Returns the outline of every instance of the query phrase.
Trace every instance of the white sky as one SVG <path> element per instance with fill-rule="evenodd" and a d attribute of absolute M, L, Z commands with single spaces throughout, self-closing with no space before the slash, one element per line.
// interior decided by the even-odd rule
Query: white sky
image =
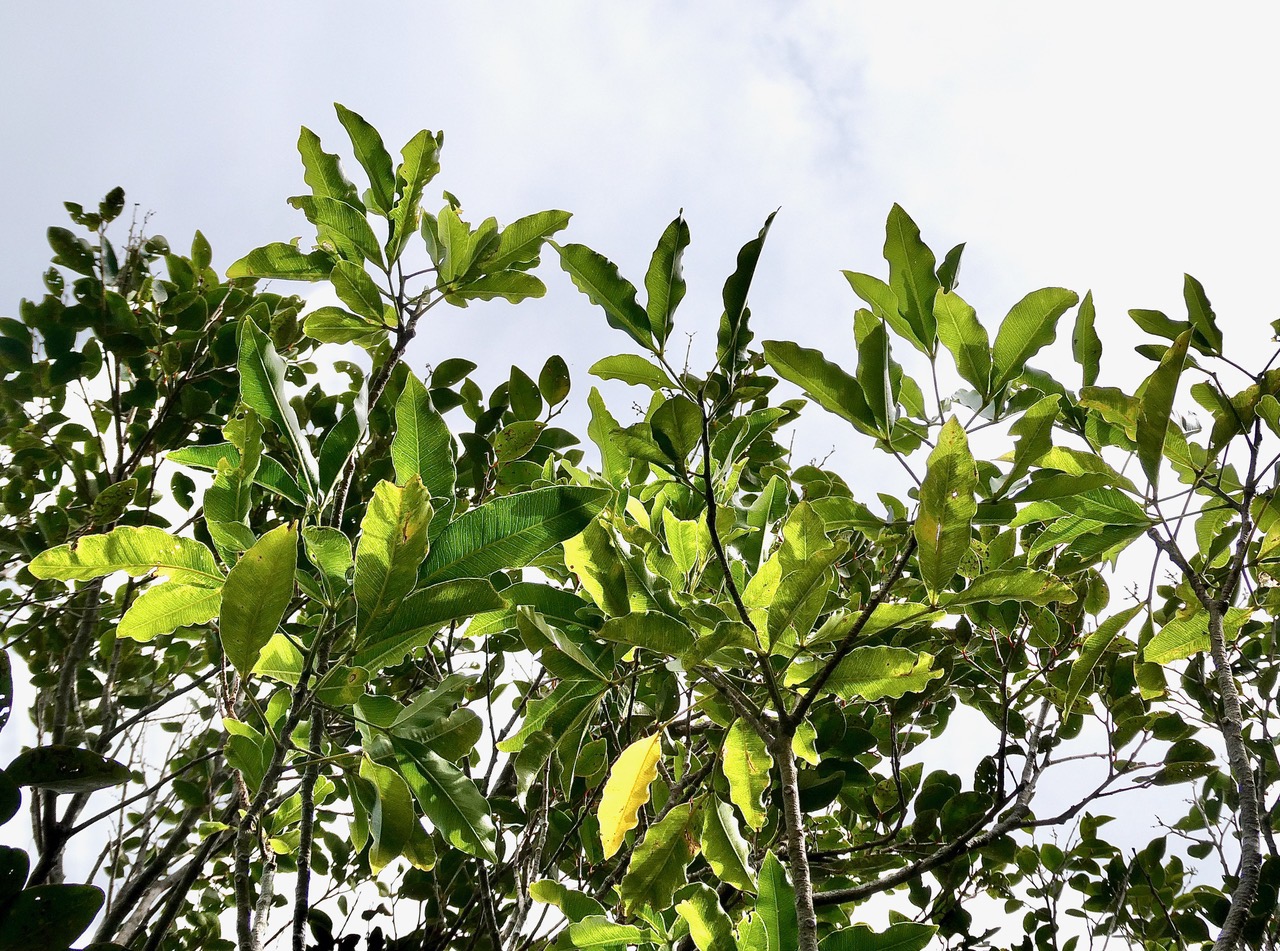
<path fill-rule="evenodd" d="M 991 329 L 1021 294 L 1047 284 L 1094 290 L 1106 353 L 1102 381 L 1132 386 L 1150 366 L 1132 357 L 1127 307 L 1155 307 L 1181 318 L 1182 272 L 1201 278 L 1226 330 L 1228 351 L 1248 359 L 1271 334 L 1280 196 L 1273 143 L 1280 62 L 1274 51 L 1280 16 L 1271 5 L 754 2 L 697 3 L 254 3 L 7 4 L 0 8 L 0 170 L 7 187 L 0 227 L 0 314 L 16 314 L 19 297 L 39 294 L 47 225 L 64 224 L 63 199 L 93 204 L 116 183 L 153 216 L 152 227 L 183 249 L 197 226 L 211 239 L 219 268 L 257 245 L 310 232 L 284 199 L 304 189 L 294 144 L 300 123 L 317 130 L 330 150 L 347 151 L 330 103 L 339 100 L 377 125 L 392 152 L 422 126 L 447 131 L 443 173 L 429 192 L 428 206 L 444 187 L 459 195 L 473 221 L 494 213 L 502 222 L 550 206 L 576 212 L 565 238 L 589 244 L 615 260 L 640 285 L 653 242 L 681 206 L 694 236 L 685 264 L 690 289 L 675 332 L 696 331 L 695 355 L 713 342 L 721 285 L 739 247 L 779 205 L 752 299 L 756 337 L 790 337 L 853 368 L 851 321 L 856 302 L 838 269 L 882 273 L 883 220 L 893 201 L 906 206 L 939 256 L 958 240 L 969 242 L 960 290 Z M 578 294 L 553 259 L 543 259 L 548 298 L 513 309 L 502 302 L 443 312 L 410 352 L 415 369 L 453 355 L 473 358 L 490 385 L 517 359 L 533 375 L 549 353 L 564 353 L 574 374 L 574 405 L 583 406 L 592 361 L 630 347 Z M 797 446 L 805 457 L 827 454 L 868 499 L 889 469 L 835 426 L 806 430 Z M 1054 365 L 1075 385 L 1063 325 Z M 635 394 L 617 385 L 605 391 L 621 419 Z M 581 432 L 582 409 L 568 415 L 568 427 Z"/>

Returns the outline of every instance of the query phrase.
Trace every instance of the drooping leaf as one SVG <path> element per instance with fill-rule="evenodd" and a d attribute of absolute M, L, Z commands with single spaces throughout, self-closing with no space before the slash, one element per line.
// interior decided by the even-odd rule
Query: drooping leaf
<path fill-rule="evenodd" d="M 419 582 L 426 584 L 462 577 L 486 577 L 498 569 L 523 567 L 555 545 L 581 532 L 602 509 L 610 494 L 607 490 L 574 486 L 552 486 L 510 494 L 494 499 L 465 513 L 447 526 L 435 540 L 420 573 Z"/>
<path fill-rule="evenodd" d="M 153 526 L 121 526 L 105 534 L 84 536 L 73 542 L 43 551 L 30 562 L 29 569 L 36 578 L 66 581 L 95 579 L 120 571 L 136 577 L 144 576 L 154 571 L 177 583 L 209 588 L 221 587 L 224 579 L 209 549 L 193 539 L 173 535 Z"/>
<path fill-rule="evenodd" d="M 766 743 L 745 720 L 736 719 L 726 734 L 721 757 L 721 767 L 729 784 L 730 798 L 743 814 L 743 818 L 752 829 L 758 831 L 763 828 L 767 817 L 764 805 L 764 797 L 770 785 L 770 773 L 774 761 Z"/>
<path fill-rule="evenodd" d="M 361 524 L 360 536 L 355 552 L 354 590 L 358 609 L 357 628 L 361 633 L 374 632 L 400 601 L 414 586 L 419 568 L 427 552 L 427 531 L 432 513 L 427 492 L 420 479 L 414 475 L 401 487 L 384 480 L 377 484 Z"/>
<path fill-rule="evenodd" d="M 368 817 L 371 846 L 369 858 L 370 870 L 375 874 L 403 853 L 411 838 L 416 824 L 410 791 L 404 780 L 394 769 L 375 763 L 365 755 L 360 762 L 360 776 L 371 784 L 376 795 Z"/>
<path fill-rule="evenodd" d="M 496 299 L 502 299 L 512 303 L 544 297 L 546 288 L 542 281 L 533 275 L 523 271 L 507 270 L 480 275 L 463 283 L 446 293 L 446 299 L 455 304 L 468 300 L 490 301 Z"/>
<path fill-rule="evenodd" d="M 670 908 L 675 893 L 686 881 L 686 869 L 697 853 L 691 832 L 693 805 L 687 802 L 675 806 L 660 820 L 651 826 L 635 849 L 619 887 L 623 906 L 631 915 L 646 906 L 655 910 Z"/>
<path fill-rule="evenodd" d="M 1095 307 L 1090 289 L 1081 301 L 1073 331 L 1072 341 L 1073 357 L 1082 368 L 1083 386 L 1093 386 L 1097 380 L 1102 352 L 1102 343 L 1095 329 Z"/>
<path fill-rule="evenodd" d="M 238 327 L 238 340 L 239 352 L 237 364 L 240 377 L 241 399 L 262 417 L 270 420 L 293 449 L 309 493 L 314 496 L 319 484 L 318 466 L 285 391 L 285 366 L 268 337 L 260 330 L 251 318 L 246 316 L 240 319 Z"/>
<path fill-rule="evenodd" d="M 473 615 L 502 608 L 506 604 L 486 579 L 462 578 L 433 584 L 413 592 L 402 600 L 382 625 L 358 640 L 355 665 L 374 670 L 399 664 L 409 652 L 425 645 L 446 625 Z"/>
<path fill-rule="evenodd" d="M 826 360 L 820 351 L 801 347 L 787 341 L 765 341 L 763 345 L 766 360 L 779 375 L 803 389 L 807 395 L 828 411 L 846 420 L 865 433 L 876 435 L 875 421 L 858 381 L 834 364 Z"/>
<path fill-rule="evenodd" d="M 1158 366 L 1146 380 L 1143 388 L 1137 430 L 1137 455 L 1154 493 L 1157 486 L 1173 405 L 1191 337 L 1191 331 L 1184 331 L 1166 351 Z"/>
<path fill-rule="evenodd" d="M 975 309 L 954 293 L 939 289 L 933 305 L 938 337 L 954 358 L 958 374 L 973 386 L 984 399 L 991 395 L 991 349 L 987 331 L 978 320 Z"/>
<path fill-rule="evenodd" d="M 789 951 L 798 947 L 798 919 L 795 901 L 795 891 L 786 871 L 772 851 L 767 851 L 763 860 L 759 875 L 759 893 L 756 904 L 756 912 L 763 921 L 767 951 Z"/>
<path fill-rule="evenodd" d="M 646 311 L 657 348 L 662 349 L 672 329 L 674 312 L 685 295 L 686 286 L 682 271 L 682 256 L 690 241 L 689 228 L 681 213 L 666 228 L 653 253 L 645 279 L 647 296 Z"/>
<path fill-rule="evenodd" d="M 765 240 L 776 215 L 776 211 L 768 216 L 757 237 L 744 244 L 738 254 L 734 273 L 727 279 L 722 292 L 724 307 L 717 335 L 717 367 L 721 369 L 732 379 L 737 373 L 752 335 L 748 327 L 749 315 L 748 294 Z"/>
<path fill-rule="evenodd" d="M 169 633 L 181 627 L 203 624 L 218 616 L 222 597 L 222 589 L 171 582 L 148 587 L 130 606 L 121 618 L 116 632 L 118 636 L 145 643 L 158 635 Z"/>
<path fill-rule="evenodd" d="M 680 890 L 675 897 L 679 899 L 675 910 L 688 924 L 690 935 L 698 951 L 737 951 L 737 944 L 733 936 L 732 921 L 721 906 L 716 892 L 708 885 L 697 883 Z"/>
<path fill-rule="evenodd" d="M 914 526 L 921 576 L 934 597 L 949 585 L 970 545 L 972 519 L 977 509 L 974 495 L 977 487 L 977 471 L 963 428 L 953 416 L 942 428 L 935 448 L 928 458 L 926 474 L 919 491 L 920 505 Z"/>
<path fill-rule="evenodd" d="M 1106 619 L 1082 643 L 1079 655 L 1072 665 L 1067 685 L 1067 696 L 1063 707 L 1064 711 L 1071 711 L 1087 680 L 1099 661 L 1130 622 L 1144 606 L 1138 604 Z"/>
<path fill-rule="evenodd" d="M 603 791 L 597 811 L 602 846 L 605 860 L 612 857 L 624 842 L 626 833 L 637 827 L 639 810 L 649 801 L 651 784 L 657 776 L 661 747 L 661 733 L 655 733 L 632 743 L 623 751 L 613 765 Z"/>
<path fill-rule="evenodd" d="M 1021 374 L 1028 360 L 1056 338 L 1057 320 L 1071 307 L 1077 303 L 1079 297 L 1070 290 L 1049 287 L 1031 292 L 1014 305 L 1002 322 L 992 346 L 993 376 L 992 392 L 996 391 Z"/>
<path fill-rule="evenodd" d="M 577 287 L 595 304 L 604 309 L 609 325 L 625 332 L 646 349 L 653 349 L 655 345 L 647 312 L 637 303 L 635 286 L 621 276 L 616 265 L 596 252 L 580 244 L 561 245 L 549 242 L 558 251 L 563 269 L 568 273 Z"/>
<path fill-rule="evenodd" d="M 454 766 L 422 744 L 404 737 L 392 737 L 392 742 L 400 771 L 420 805 L 424 814 L 451 845 L 471 855 L 496 863 L 495 845 L 496 833 L 487 802 L 475 783 Z"/>
<path fill-rule="evenodd" d="M 128 766 L 89 750 L 66 745 L 49 745 L 30 748 L 20 753 L 5 769 L 8 778 L 17 785 L 39 788 L 62 794 L 87 793 L 128 782 L 132 776 Z"/>
<path fill-rule="evenodd" d="M 223 587 L 219 626 L 219 633 L 226 656 L 242 675 L 252 671 L 262 650 L 280 625 L 293 594 L 298 544 L 297 524 L 289 523 L 278 527 L 264 535 L 240 559 L 229 573 Z"/>
<path fill-rule="evenodd" d="M 908 693 L 924 691 L 931 681 L 943 676 L 943 671 L 932 667 L 934 657 L 926 652 L 916 652 L 906 648 L 879 645 L 855 648 L 842 660 L 822 689 L 847 701 L 857 698 L 872 702 L 888 697 L 898 698 Z M 797 661 L 786 671 L 787 686 L 800 685 L 816 675 L 824 664 L 815 659 Z"/>
<path fill-rule="evenodd" d="M 756 877 L 749 860 L 749 847 L 739 828 L 737 818 L 731 806 L 713 795 L 702 807 L 702 820 L 700 841 L 702 852 L 712 869 L 720 880 L 742 891 L 751 893 L 756 890 Z"/>
<path fill-rule="evenodd" d="M 336 259 L 326 251 L 318 249 L 305 254 L 293 243 L 275 242 L 254 250 L 229 266 L 226 273 L 228 279 L 250 278 L 309 281 L 314 282 L 327 279 Z"/>

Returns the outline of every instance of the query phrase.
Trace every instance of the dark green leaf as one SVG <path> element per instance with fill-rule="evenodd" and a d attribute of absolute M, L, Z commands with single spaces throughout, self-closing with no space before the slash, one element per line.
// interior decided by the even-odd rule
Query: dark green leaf
<path fill-rule="evenodd" d="M 385 623 L 372 634 L 358 638 L 354 664 L 373 670 L 399 664 L 412 651 L 427 644 L 446 625 L 480 613 L 501 609 L 506 603 L 485 579 L 461 578 L 430 585 L 413 592 L 400 601 Z"/>
<path fill-rule="evenodd" d="M 1141 406 L 1137 428 L 1137 454 L 1154 493 L 1157 485 L 1172 409 L 1180 377 L 1183 369 L 1192 332 L 1188 330 L 1182 333 L 1172 345 L 1168 347 L 1156 370 L 1147 378 L 1142 389 Z"/>
<path fill-rule="evenodd" d="M 391 740 L 400 770 L 426 816 L 448 843 L 471 855 L 496 863 L 495 845 L 496 834 L 487 802 L 475 784 L 457 768 L 420 743 L 406 738 L 393 736 Z"/>
<path fill-rule="evenodd" d="M 369 204 L 372 210 L 384 216 L 389 214 L 393 206 L 395 194 L 395 178 L 392 168 L 392 161 L 378 132 L 363 117 L 335 102 L 335 110 L 351 141 L 357 158 L 370 180 Z"/>
<path fill-rule="evenodd" d="M 238 327 L 239 356 L 238 363 L 240 378 L 241 399 L 261 416 L 272 421 L 294 450 L 310 494 L 314 495 L 319 484 L 318 466 L 292 406 L 285 391 L 285 365 L 268 337 L 261 331 L 249 316 L 240 319 Z"/>
<path fill-rule="evenodd" d="M 604 309 L 609 325 L 625 332 L 641 345 L 650 350 L 655 346 L 647 312 L 637 303 L 635 287 L 620 275 L 616 265 L 591 249 L 579 244 L 560 245 L 550 242 L 559 254 L 562 267 L 570 276 L 577 287 L 595 304 Z"/>
<path fill-rule="evenodd" d="M 50 884 L 26 889 L 19 894 L 0 920 L 0 949 L 7 951 L 67 951 L 95 919 L 104 901 L 104 894 L 98 887 L 90 885 Z"/>
<path fill-rule="evenodd" d="M 747 307 L 748 294 L 765 240 L 777 212 L 768 215 L 757 237 L 744 244 L 738 253 L 735 271 L 726 281 L 722 293 L 724 311 L 721 317 L 717 338 L 717 367 L 723 370 L 731 379 L 735 377 L 745 355 L 746 348 L 753 336 L 748 328 L 749 311 Z"/>
<path fill-rule="evenodd" d="M 1095 307 L 1090 289 L 1081 302 L 1074 327 L 1072 341 L 1073 357 L 1082 368 L 1083 376 L 1083 386 L 1091 386 L 1095 384 L 1099 373 L 1102 345 L 1094 326 L 1095 320 Z"/>
<path fill-rule="evenodd" d="M 37 747 L 23 751 L 5 769 L 9 779 L 18 786 L 28 786 L 65 794 L 87 793 L 128 782 L 131 777 L 130 770 L 123 764 L 88 750 L 65 745 L 50 745 Z"/>
<path fill-rule="evenodd" d="M 645 279 L 645 285 L 648 296 L 646 310 L 655 341 L 661 351 L 672 329 L 674 312 L 685 295 L 686 286 L 682 272 L 681 258 L 690 241 L 689 227 L 681 214 L 667 226 L 655 249 Z"/>
<path fill-rule="evenodd" d="M 936 260 L 931 250 L 921 240 L 919 227 L 896 202 L 887 217 L 884 256 L 889 265 L 890 275 L 889 284 L 897 300 L 899 311 L 912 329 L 915 337 L 925 345 L 927 353 L 932 354 L 936 349 L 936 326 L 933 310 L 934 301 L 940 288 L 939 280 L 935 272 Z"/>

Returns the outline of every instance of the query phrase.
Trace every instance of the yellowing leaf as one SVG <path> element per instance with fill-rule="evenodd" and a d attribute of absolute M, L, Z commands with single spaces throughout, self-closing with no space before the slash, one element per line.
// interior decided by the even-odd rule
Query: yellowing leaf
<path fill-rule="evenodd" d="M 660 754 L 660 734 L 655 733 L 632 744 L 619 756 L 611 771 L 603 792 L 598 812 L 601 839 L 605 858 L 610 858 L 621 847 L 626 833 L 637 826 L 639 809 L 648 802 L 651 784 L 657 775 L 657 766 Z"/>
<path fill-rule="evenodd" d="M 773 759 L 765 742 L 746 721 L 738 719 L 730 728 L 724 741 L 722 767 L 730 788 L 730 797 L 742 812 L 745 820 L 751 828 L 758 831 L 764 826 L 766 816 L 763 804 L 764 795 L 768 790 Z"/>

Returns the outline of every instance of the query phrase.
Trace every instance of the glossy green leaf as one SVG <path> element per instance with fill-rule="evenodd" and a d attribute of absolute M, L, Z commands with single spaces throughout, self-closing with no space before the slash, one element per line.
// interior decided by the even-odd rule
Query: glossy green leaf
<path fill-rule="evenodd" d="M 675 892 L 686 883 L 686 869 L 697 853 L 690 833 L 694 806 L 686 802 L 675 806 L 660 820 L 649 827 L 643 839 L 634 849 L 631 860 L 619 886 L 623 906 L 631 915 L 646 906 L 659 912 L 671 906 Z"/>
<path fill-rule="evenodd" d="M 1154 492 L 1158 483 L 1173 404 L 1186 357 L 1192 331 L 1185 331 L 1167 349 L 1157 368 L 1146 380 L 1142 392 L 1137 431 L 1137 454 L 1143 470 Z"/>
<path fill-rule="evenodd" d="M 591 366 L 589 373 L 601 379 L 616 379 L 632 385 L 645 385 L 656 391 L 672 388 L 674 384 L 664 370 L 638 354 L 621 354 L 601 359 Z"/>
<path fill-rule="evenodd" d="M 866 646 L 854 649 L 840 663 L 823 687 L 824 692 L 832 693 L 844 700 L 860 699 L 872 702 L 888 697 L 899 698 L 906 694 L 925 690 L 930 682 L 943 676 L 944 672 L 933 667 L 933 655 L 904 648 L 887 646 Z M 787 671 L 786 682 L 788 686 L 800 685 L 816 675 L 824 664 L 815 658 L 794 663 Z"/>
<path fill-rule="evenodd" d="M 294 243 L 275 242 L 254 250 L 229 266 L 226 271 L 228 279 L 246 278 L 292 280 L 315 282 L 327 279 L 335 261 L 334 257 L 324 250 L 317 250 L 307 253 L 302 252 Z"/>
<path fill-rule="evenodd" d="M 653 253 L 645 279 L 647 296 L 646 311 L 655 341 L 659 349 L 663 347 L 672 329 L 674 312 L 685 295 L 686 286 L 682 271 L 682 256 L 690 241 L 690 230 L 681 213 L 666 228 Z"/>
<path fill-rule="evenodd" d="M 793 343 L 782 341 L 765 341 L 763 345 L 766 360 L 780 376 L 795 384 L 826 410 L 852 423 L 861 431 L 874 435 L 876 431 L 874 418 L 858 382 L 839 367 L 825 359 L 820 351 L 800 347 Z"/>
<path fill-rule="evenodd" d="M 1102 350 L 1102 343 L 1095 329 L 1095 307 L 1090 289 L 1081 301 L 1073 331 L 1072 342 L 1073 357 L 1082 369 L 1084 387 L 1095 385 L 1099 373 Z"/>
<path fill-rule="evenodd" d="M 739 808 L 748 826 L 757 831 L 762 829 L 767 818 L 764 803 L 764 797 L 771 783 L 770 774 L 774 761 L 766 743 L 745 720 L 739 719 L 732 724 L 725 737 L 721 759 L 721 767 L 728 782 L 731 800 Z"/>
<path fill-rule="evenodd" d="M 195 540 L 170 534 L 160 528 L 121 526 L 105 534 L 84 536 L 71 543 L 46 550 L 35 557 L 29 565 L 30 572 L 37 578 L 66 581 L 95 579 L 120 571 L 136 577 L 144 576 L 154 571 L 174 582 L 202 587 L 221 587 L 224 579 L 209 549 Z"/>
<path fill-rule="evenodd" d="M 888 334 L 883 323 L 877 322 L 858 343 L 858 362 L 856 377 L 870 411 L 880 431 L 888 433 L 896 420 L 896 400 L 891 381 L 891 363 Z"/>
<path fill-rule="evenodd" d="M 986 329 L 981 325 L 973 308 L 955 293 L 939 289 L 933 305 L 938 337 L 953 357 L 960 377 L 975 387 L 977 392 L 985 398 L 991 395 L 991 347 Z"/>
<path fill-rule="evenodd" d="M 223 587 L 222 605 L 219 620 L 219 631 L 225 655 L 243 676 L 254 668 L 262 650 L 283 620 L 294 590 L 294 576 L 297 564 L 298 532 L 296 525 L 291 523 L 276 528 L 264 535 L 247 551 L 230 571 Z"/>
<path fill-rule="evenodd" d="M 475 784 L 456 767 L 433 752 L 423 744 L 405 738 L 393 737 L 392 741 L 400 771 L 420 805 L 424 814 L 451 845 L 469 854 L 493 862 L 498 861 L 494 851 L 496 834 L 487 802 Z"/>
<path fill-rule="evenodd" d="M 171 582 L 146 588 L 134 601 L 121 618 L 116 632 L 118 636 L 145 643 L 158 635 L 169 633 L 182 627 L 204 624 L 218 616 L 222 598 L 222 589 Z"/>
<path fill-rule="evenodd" d="M 1071 711 L 1086 682 L 1099 661 L 1132 620 L 1145 605 L 1137 604 L 1108 618 L 1097 626 L 1096 630 L 1087 636 L 1081 646 L 1079 655 L 1072 665 L 1067 685 L 1067 696 L 1063 707 L 1065 711 Z"/>
<path fill-rule="evenodd" d="M 798 947 L 798 922 L 794 888 L 785 870 L 772 851 L 767 851 L 763 860 L 759 875 L 759 893 L 756 904 L 756 912 L 763 921 L 768 951 L 791 951 Z"/>
<path fill-rule="evenodd" d="M 384 623 L 358 638 L 355 664 L 373 670 L 399 664 L 413 650 L 425 646 L 444 626 L 482 612 L 500 609 L 506 604 L 486 579 L 462 578 L 433 584 L 415 591 L 402 599 Z"/>
<path fill-rule="evenodd" d="M 595 304 L 604 309 L 609 325 L 626 333 L 648 350 L 655 346 L 647 312 L 637 303 L 635 286 L 621 276 L 616 265 L 591 249 L 579 244 L 560 245 L 550 241 L 559 254 L 562 267 L 570 276 L 577 287 Z"/>
<path fill-rule="evenodd" d="M 698 951 L 737 951 L 737 944 L 733 935 L 732 921 L 721 906 L 716 891 L 707 885 L 698 883 L 680 890 L 676 896 L 679 900 L 674 909 L 688 925 L 691 937 Z"/>
<path fill-rule="evenodd" d="M 993 375 L 993 392 L 998 390 L 1022 373 L 1027 361 L 1056 338 L 1058 319 L 1071 307 L 1077 303 L 1079 297 L 1070 290 L 1050 287 L 1031 292 L 1014 305 L 1002 322 L 992 347 Z"/>
<path fill-rule="evenodd" d="M 268 337 L 261 331 L 250 317 L 242 317 L 238 324 L 238 365 L 242 400 L 262 417 L 271 421 L 292 448 L 310 494 L 314 495 L 319 483 L 318 466 L 285 390 L 285 365 Z"/>
<path fill-rule="evenodd" d="M 373 786 L 375 793 L 373 807 L 368 817 L 371 846 L 369 857 L 370 870 L 375 874 L 402 854 L 412 836 L 416 823 L 411 794 L 403 778 L 392 768 L 380 765 L 365 756 L 360 762 L 360 775 Z"/>
<path fill-rule="evenodd" d="M 465 513 L 447 526 L 435 540 L 420 573 L 421 583 L 432 583 L 462 577 L 486 577 L 498 569 L 523 567 L 555 545 L 581 532 L 604 506 L 610 494 L 607 490 L 572 486 L 552 486 L 515 493 L 494 499 Z"/>
<path fill-rule="evenodd" d="M 934 597 L 950 584 L 962 559 L 970 546 L 972 520 L 977 508 L 974 495 L 977 487 L 977 471 L 963 428 L 953 416 L 942 428 L 935 447 L 928 458 L 926 474 L 919 491 L 920 503 L 914 526 L 921 577 Z"/>
<path fill-rule="evenodd" d="M 637 926 L 630 924 L 618 924 L 605 917 L 592 915 L 571 924 L 567 931 L 573 948 L 605 948 L 613 951 L 624 946 L 650 944 L 652 936 Z"/>
<path fill-rule="evenodd" d="M 350 139 L 357 158 L 370 179 L 369 202 L 371 209 L 384 216 L 388 214 L 393 206 L 395 190 L 395 179 L 392 168 L 392 161 L 378 132 L 362 116 L 335 102 L 335 110 Z"/>
<path fill-rule="evenodd" d="M 898 921 L 882 932 L 875 932 L 866 924 L 857 924 L 834 932 L 823 939 L 819 946 L 820 951 L 923 951 L 930 943 L 938 930 L 938 926 L 910 921 Z"/>
<path fill-rule="evenodd" d="M 749 862 L 749 845 L 739 829 L 738 820 L 732 806 L 713 796 L 703 804 L 700 842 L 703 855 L 720 880 L 744 892 L 754 893 L 756 889 L 756 875 Z"/>
<path fill-rule="evenodd" d="M 391 455 L 396 471 L 396 481 L 403 485 L 415 475 L 419 476 L 432 498 L 452 498 L 456 478 L 453 440 L 447 425 L 432 405 L 425 387 L 410 370 L 395 409 L 396 430 L 391 443 Z"/>
<path fill-rule="evenodd" d="M 361 524 L 360 538 L 355 550 L 354 590 L 358 609 L 357 628 L 363 633 L 376 631 L 404 595 L 414 587 L 419 567 L 427 554 L 427 531 L 432 513 L 427 492 L 420 479 L 414 475 L 401 487 L 385 480 L 377 484 Z"/>

